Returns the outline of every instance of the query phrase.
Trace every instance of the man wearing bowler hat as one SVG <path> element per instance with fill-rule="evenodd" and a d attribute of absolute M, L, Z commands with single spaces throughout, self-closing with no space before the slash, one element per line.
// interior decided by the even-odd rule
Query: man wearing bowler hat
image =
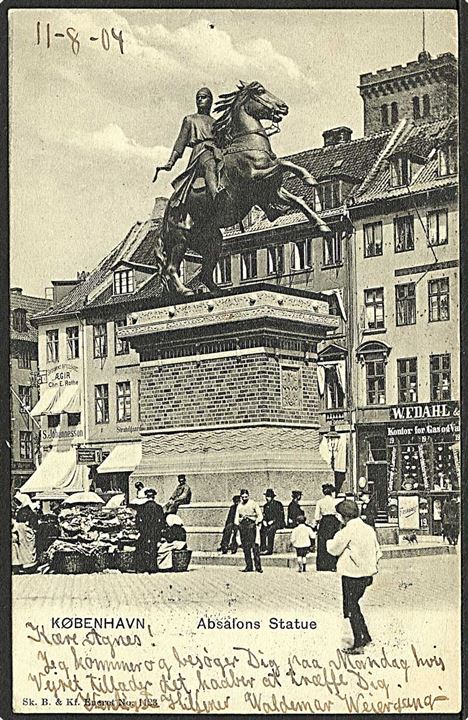
<path fill-rule="evenodd" d="M 275 500 L 276 495 L 273 489 L 269 488 L 264 493 L 266 500 L 263 510 L 263 519 L 260 534 L 260 550 L 262 554 L 269 555 L 273 554 L 274 540 L 276 531 L 285 527 L 285 523 L 284 508 L 281 502 Z"/>

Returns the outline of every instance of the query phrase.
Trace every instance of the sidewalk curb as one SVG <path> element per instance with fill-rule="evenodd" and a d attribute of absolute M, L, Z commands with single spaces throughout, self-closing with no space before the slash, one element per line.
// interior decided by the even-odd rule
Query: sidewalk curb
<path fill-rule="evenodd" d="M 381 547 L 383 560 L 413 557 L 420 557 L 449 554 L 456 554 L 456 548 L 452 546 L 440 545 L 432 545 L 434 546 L 418 547 L 386 546 Z M 242 551 L 240 549 L 235 555 L 229 554 L 223 555 L 218 552 L 213 552 L 193 551 L 191 563 L 199 565 L 210 565 L 239 566 L 244 564 Z M 269 556 L 262 555 L 261 560 L 263 566 L 291 567 L 295 567 L 297 563 L 296 555 L 280 553 Z M 309 566 L 315 562 L 315 553 L 309 555 Z"/>

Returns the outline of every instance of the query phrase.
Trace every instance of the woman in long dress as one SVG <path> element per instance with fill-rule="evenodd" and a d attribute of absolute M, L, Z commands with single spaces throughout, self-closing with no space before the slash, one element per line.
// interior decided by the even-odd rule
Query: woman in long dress
<path fill-rule="evenodd" d="M 12 557 L 13 573 L 19 572 L 28 573 L 34 572 L 37 564 L 36 543 L 36 533 L 38 525 L 36 514 L 29 506 L 23 506 L 17 510 L 15 519 L 14 519 L 12 543 Z"/>
<path fill-rule="evenodd" d="M 326 547 L 327 540 L 332 539 L 341 526 L 335 511 L 336 501 L 334 497 L 334 486 L 330 484 L 323 484 L 322 489 L 324 497 L 318 500 L 315 509 L 315 521 L 318 525 L 317 538 L 317 544 L 316 567 L 317 571 L 336 571 L 337 558 L 329 554 Z"/>
<path fill-rule="evenodd" d="M 157 554 L 157 562 L 158 570 L 173 570 L 172 555 L 172 551 L 186 549 L 186 532 L 183 526 L 183 522 L 179 516 L 175 514 L 168 514 L 166 518 L 166 527 L 163 531 L 163 535 L 162 540 L 158 547 Z"/>

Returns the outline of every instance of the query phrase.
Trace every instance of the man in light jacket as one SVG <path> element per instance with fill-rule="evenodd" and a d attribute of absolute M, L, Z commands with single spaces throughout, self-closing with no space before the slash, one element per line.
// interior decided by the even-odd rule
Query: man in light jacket
<path fill-rule="evenodd" d="M 354 638 L 354 644 L 346 652 L 353 654 L 359 653 L 363 647 L 372 641 L 364 618 L 359 603 L 365 591 L 373 582 L 373 576 L 378 572 L 377 565 L 378 561 L 382 555 L 374 529 L 361 520 L 357 504 L 351 500 L 344 500 L 336 505 L 336 512 L 343 518 L 344 528 L 337 532 L 333 538 L 327 541 L 327 549 L 330 554 L 338 556 L 337 571 L 342 577 L 343 607 L 344 618 L 349 618 Z"/>

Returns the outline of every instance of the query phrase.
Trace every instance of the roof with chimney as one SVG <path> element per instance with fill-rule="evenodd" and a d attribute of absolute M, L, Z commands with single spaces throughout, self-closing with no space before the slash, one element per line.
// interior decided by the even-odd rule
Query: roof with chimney
<path fill-rule="evenodd" d="M 99 264 L 83 281 L 78 283 L 70 292 L 57 303 L 44 312 L 39 312 L 34 320 L 39 323 L 45 323 L 63 315 L 76 314 L 99 298 L 106 298 L 111 303 L 113 295 L 113 273 L 115 268 L 121 264 L 125 266 L 130 264 L 137 267 L 146 267 L 149 273 L 151 268 L 157 265 L 156 261 L 155 248 L 159 241 L 162 218 L 153 218 L 146 221 L 135 223 L 127 235 Z M 116 299 L 119 303 L 123 302 L 120 294 Z M 139 293 L 137 288 L 135 296 Z"/>
<path fill-rule="evenodd" d="M 385 148 L 392 134 L 390 130 L 374 135 L 360 138 L 318 148 L 302 151 L 284 158 L 304 168 L 316 178 L 319 183 L 341 178 L 345 179 L 349 184 L 348 194 L 352 195 L 357 191 L 380 155 Z M 293 210 L 270 223 L 262 212 L 254 213 L 250 223 L 245 229 L 245 234 L 263 231 L 308 222 L 302 212 Z M 313 207 L 315 197 L 315 190 L 309 186 L 303 184 L 299 178 L 287 174 L 285 182 L 285 187 L 294 194 L 302 198 Z M 240 235 L 238 225 L 224 230 L 223 235 L 226 239 Z M 320 216 L 326 218 L 336 216 L 338 208 L 320 211 Z"/>
<path fill-rule="evenodd" d="M 31 317 L 36 314 L 47 309 L 50 305 L 51 301 L 47 299 L 34 296 L 24 295 L 19 287 L 10 289 L 10 340 L 20 340 L 37 343 L 37 330 L 31 323 Z M 15 328 L 13 319 L 15 312 L 19 310 L 25 310 L 25 322 L 21 331 Z"/>
<path fill-rule="evenodd" d="M 423 124 L 415 124 L 404 120 L 395 131 L 394 136 L 395 142 L 381 158 L 354 197 L 355 203 L 360 204 L 386 199 L 396 198 L 413 193 L 428 191 L 440 187 L 457 186 L 457 175 L 450 175 L 440 176 L 438 172 L 438 158 L 437 151 L 440 146 L 449 141 L 456 142 L 458 138 L 457 118 L 448 118 Z M 418 158 L 419 161 L 413 172 L 410 184 L 396 187 L 391 186 L 390 163 L 392 156 L 400 153 L 408 153 L 409 157 Z"/>

